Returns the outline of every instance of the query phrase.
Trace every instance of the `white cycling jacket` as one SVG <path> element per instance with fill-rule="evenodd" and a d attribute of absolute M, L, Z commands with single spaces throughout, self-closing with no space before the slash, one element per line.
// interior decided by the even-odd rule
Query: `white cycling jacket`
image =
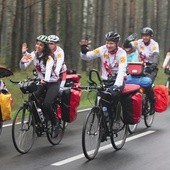
<path fill-rule="evenodd" d="M 57 82 L 60 77 L 59 78 L 59 73 L 61 73 L 57 70 L 61 70 L 63 62 L 64 62 L 63 55 L 63 53 L 58 52 L 57 59 L 57 63 L 55 63 L 54 59 L 50 56 L 48 56 L 48 61 L 47 59 L 46 67 L 44 64 L 42 59 L 42 55 L 38 56 L 36 52 L 34 51 L 30 53 L 26 52 L 24 55 L 28 56 L 30 60 L 28 62 L 24 63 L 23 64 L 20 60 L 20 65 L 19 63 L 21 69 L 25 69 L 32 63 L 33 63 L 35 67 L 38 74 L 38 78 L 47 82 Z M 57 67 L 59 68 L 56 68 Z"/>
<path fill-rule="evenodd" d="M 116 78 L 115 85 L 120 86 L 124 85 L 123 84 L 124 77 L 126 72 L 127 62 L 127 58 L 126 53 L 122 48 L 118 47 L 115 53 L 112 54 L 107 51 L 106 45 L 104 45 L 100 47 L 95 49 L 92 51 L 90 51 L 85 54 L 80 53 L 80 55 L 83 60 L 85 60 L 89 61 L 96 58 L 100 58 L 101 62 L 102 76 L 101 74 L 102 79 L 107 80 L 109 75 L 116 76 L 117 76 Z"/>
<path fill-rule="evenodd" d="M 154 63 L 153 62 L 154 60 L 153 53 L 156 52 L 159 54 L 159 46 L 157 42 L 152 39 L 151 39 L 149 44 L 147 45 L 144 44 L 143 39 L 140 39 L 136 41 L 132 41 L 131 43 L 133 47 L 136 47 L 139 52 L 139 54 L 141 54 L 144 58 L 144 62 Z"/>

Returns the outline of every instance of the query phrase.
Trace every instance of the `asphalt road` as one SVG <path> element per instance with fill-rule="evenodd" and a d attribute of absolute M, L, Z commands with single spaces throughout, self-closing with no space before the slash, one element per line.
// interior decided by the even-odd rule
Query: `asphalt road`
<path fill-rule="evenodd" d="M 146 128 L 142 119 L 140 123 L 135 134 L 131 135 L 127 138 L 127 141 L 122 150 L 116 151 L 112 148 L 109 141 L 104 143 L 106 147 L 102 147 L 95 159 L 91 161 L 87 161 L 82 152 L 81 143 L 81 133 L 84 120 L 87 112 L 80 112 L 75 122 L 69 124 L 67 128 L 63 139 L 59 145 L 53 146 L 50 144 L 45 136 L 37 138 L 32 149 L 28 153 L 23 155 L 18 153 L 15 149 L 12 142 L 11 133 L 11 126 L 4 127 L 2 133 L 0 137 L 0 170 L 68 170 L 101 170 L 105 169 L 110 170 L 168 170 L 170 169 L 170 132 L 170 108 L 166 112 L 160 113 L 156 113 L 155 117 L 154 122 L 151 128 Z"/>

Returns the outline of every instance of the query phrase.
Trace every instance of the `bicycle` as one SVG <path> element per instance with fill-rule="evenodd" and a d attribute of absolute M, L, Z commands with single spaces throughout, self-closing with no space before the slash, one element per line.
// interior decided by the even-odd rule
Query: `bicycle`
<path fill-rule="evenodd" d="M 19 85 L 19 87 L 23 94 L 27 94 L 28 95 L 28 99 L 24 101 L 22 105 L 16 113 L 13 119 L 12 126 L 12 137 L 13 143 L 15 147 L 18 152 L 24 154 L 28 152 L 32 147 L 36 136 L 40 137 L 46 133 L 48 141 L 53 145 L 58 145 L 61 141 L 63 137 L 65 129 L 65 121 L 59 118 L 57 114 L 56 115 L 56 119 L 58 135 L 56 137 L 52 137 L 51 131 L 52 127 L 51 121 L 49 121 L 47 115 L 44 115 L 46 114 L 42 112 L 42 102 L 45 92 L 45 90 L 41 97 L 37 99 L 35 95 L 34 94 L 34 90 L 35 92 L 40 81 L 35 78 L 27 78 L 26 80 L 22 81 L 15 81 L 9 80 L 13 83 Z M 58 107 L 61 103 L 60 96 L 60 94 L 56 99 L 54 103 L 53 102 L 54 113 L 56 113 Z"/>
<path fill-rule="evenodd" d="M 165 83 L 165 86 L 168 88 L 169 92 L 169 96 L 170 94 L 170 67 L 166 67 L 164 71 L 164 72 L 168 77 Z"/>
<path fill-rule="evenodd" d="M 151 107 L 151 104 L 149 99 L 145 92 L 145 88 L 144 87 L 140 87 L 140 91 L 142 94 L 142 114 L 144 121 L 146 127 L 151 127 L 152 123 L 153 123 L 155 115 L 155 112 L 154 114 L 150 114 L 151 110 L 150 111 Z M 133 76 L 138 76 L 137 71 L 138 73 L 138 69 L 140 70 L 140 74 L 145 74 L 144 67 L 150 67 L 148 66 L 144 66 L 144 64 L 140 62 L 135 63 L 135 62 L 133 63 L 129 63 L 128 67 L 129 66 L 132 66 L 132 71 L 128 71 L 130 70 L 127 71 L 132 73 L 133 72 L 137 74 Z M 138 124 L 133 124 L 135 125 L 128 125 L 128 130 L 130 134 L 132 134 L 136 131 L 137 127 Z"/>
<path fill-rule="evenodd" d="M 90 160 L 94 159 L 97 154 L 100 147 L 100 143 L 103 142 L 107 141 L 107 137 L 109 137 L 112 145 L 115 150 L 120 150 L 124 145 L 127 137 L 128 131 L 128 125 L 124 123 L 121 101 L 122 100 L 118 97 L 115 101 L 114 99 L 110 93 L 105 90 L 112 84 L 106 81 L 102 81 L 99 75 L 98 71 L 93 69 L 94 70 L 90 70 L 89 75 L 89 86 L 86 87 L 84 86 L 78 88 L 85 89 L 89 92 L 96 91 L 96 95 L 95 104 L 87 115 L 85 120 L 84 123 L 82 131 L 82 146 L 83 152 L 85 156 L 88 160 Z M 92 73 L 95 73 L 100 83 L 100 85 L 96 85 L 98 84 L 92 79 Z M 135 87 L 134 91 L 138 90 Z M 135 85 L 138 87 L 140 86 Z"/>

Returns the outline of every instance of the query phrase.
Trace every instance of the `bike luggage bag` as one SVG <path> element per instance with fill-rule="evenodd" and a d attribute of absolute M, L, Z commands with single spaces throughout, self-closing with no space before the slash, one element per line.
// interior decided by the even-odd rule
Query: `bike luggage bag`
<path fill-rule="evenodd" d="M 122 97 L 121 101 L 122 105 L 123 113 L 124 123 L 127 124 L 137 124 L 140 120 L 141 115 L 142 111 L 142 94 L 138 92 L 136 92 L 132 94 L 128 94 Z"/>
<path fill-rule="evenodd" d="M 164 112 L 168 107 L 169 99 L 169 95 L 168 97 L 169 92 L 167 87 L 163 85 L 157 85 L 152 89 L 154 90 L 155 98 L 155 111 L 158 112 Z"/>
<path fill-rule="evenodd" d="M 72 89 L 68 89 L 68 90 L 63 91 L 61 99 L 61 107 L 58 108 L 58 115 L 62 114 L 61 115 L 61 117 L 63 121 L 71 123 L 69 122 L 71 122 L 75 120 L 76 120 L 77 116 L 77 109 L 79 105 L 81 95 L 81 91 L 79 90 Z"/>
<path fill-rule="evenodd" d="M 132 62 L 128 63 L 128 71 L 127 69 L 128 74 L 136 76 L 142 75 L 143 74 L 144 66 L 142 62 Z"/>
<path fill-rule="evenodd" d="M 6 93 L 6 94 L 1 93 L 0 96 L 0 111 L 2 115 L 2 120 L 4 121 L 11 120 L 12 115 L 11 110 L 11 94 L 10 93 Z"/>

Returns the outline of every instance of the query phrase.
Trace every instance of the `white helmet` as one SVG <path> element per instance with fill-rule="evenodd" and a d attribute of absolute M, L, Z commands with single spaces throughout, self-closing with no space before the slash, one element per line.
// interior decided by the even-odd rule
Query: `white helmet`
<path fill-rule="evenodd" d="M 59 37 L 55 35 L 49 35 L 48 37 L 48 41 L 51 42 L 59 42 Z"/>

